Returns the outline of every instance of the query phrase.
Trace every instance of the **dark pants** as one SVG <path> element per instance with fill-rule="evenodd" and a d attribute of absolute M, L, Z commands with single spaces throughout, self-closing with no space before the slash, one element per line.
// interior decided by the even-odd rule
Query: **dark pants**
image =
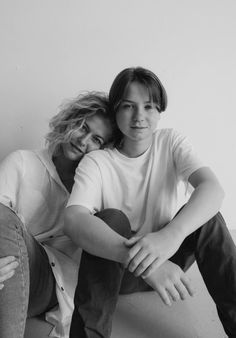
<path fill-rule="evenodd" d="M 219 213 L 186 238 L 178 250 L 170 260 L 178 265 L 185 271 L 190 267 L 192 263 L 196 260 L 200 271 L 208 290 L 216 305 L 219 317 L 227 334 L 231 337 L 236 337 L 236 248 L 223 219 L 220 213 Z M 136 278 L 130 273 L 119 263 L 94 256 L 83 251 L 81 261 L 77 286 L 74 299 L 75 307 L 72 318 L 70 333 L 70 338 L 108 338 L 111 334 L 112 320 L 119 294 L 130 293 L 141 291 L 147 291 L 151 289 L 142 278 Z M 107 209 L 95 215 L 102 219 L 115 231 L 124 237 L 129 238 L 131 234 L 129 221 L 125 215 L 120 211 L 113 209 Z"/>

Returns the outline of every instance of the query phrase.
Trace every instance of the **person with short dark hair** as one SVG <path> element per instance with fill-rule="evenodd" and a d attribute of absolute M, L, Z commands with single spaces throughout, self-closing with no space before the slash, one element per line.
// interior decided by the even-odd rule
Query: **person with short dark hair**
<path fill-rule="evenodd" d="M 85 156 L 76 170 L 75 181 L 65 214 L 65 232 L 83 250 L 74 302 L 75 303 L 70 332 L 70 338 L 106 338 L 111 336 L 112 319 L 119 294 L 140 291 L 155 290 L 166 305 L 194 294 L 194 287 L 185 272 L 195 260 L 217 308 L 220 319 L 229 338 L 236 337 L 236 248 L 219 210 L 224 196 L 223 190 L 213 171 L 201 161 L 186 137 L 172 129 L 161 129 L 157 128 L 162 113 L 167 107 L 167 96 L 164 87 L 158 77 L 149 70 L 138 67 L 125 69 L 118 74 L 110 88 L 109 101 L 114 119 L 120 131 L 115 143 L 114 149 L 99 150 Z M 177 189 L 180 181 L 193 190 L 186 204 L 177 212 Z"/>

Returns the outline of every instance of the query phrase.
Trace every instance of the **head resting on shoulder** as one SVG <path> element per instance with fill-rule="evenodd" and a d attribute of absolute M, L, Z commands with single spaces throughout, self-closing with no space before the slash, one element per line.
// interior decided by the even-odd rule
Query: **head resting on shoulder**
<path fill-rule="evenodd" d="M 50 120 L 49 125 L 50 130 L 46 136 L 46 143 L 51 153 L 55 155 L 59 152 L 61 144 L 64 143 L 70 142 L 70 140 L 74 131 L 82 127 L 86 119 L 94 115 L 98 115 L 102 118 L 110 122 L 111 129 L 111 139 L 107 141 L 112 143 L 113 131 L 116 127 L 114 122 L 112 122 L 111 117 L 107 94 L 100 92 L 93 91 L 79 94 L 76 98 L 68 100 L 63 104 L 59 107 L 59 113 L 57 114 Z"/>

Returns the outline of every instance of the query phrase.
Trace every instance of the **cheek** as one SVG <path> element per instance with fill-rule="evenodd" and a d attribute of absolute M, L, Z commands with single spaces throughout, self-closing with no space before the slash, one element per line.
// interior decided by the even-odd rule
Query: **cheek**
<path fill-rule="evenodd" d="M 154 114 L 152 117 L 151 115 L 149 121 L 150 125 L 153 125 L 151 126 L 156 127 L 158 124 L 160 119 L 159 115 L 157 116 Z"/>
<path fill-rule="evenodd" d="M 116 116 L 116 121 L 119 128 L 125 127 L 127 124 L 129 118 L 130 117 L 126 115 L 128 114 L 123 113 L 119 112 L 121 113 L 118 112 Z"/>
<path fill-rule="evenodd" d="M 93 150 L 97 150 L 100 149 L 100 146 L 92 142 L 90 142 L 89 144 L 88 142 L 87 149 L 87 153 L 93 151 Z"/>

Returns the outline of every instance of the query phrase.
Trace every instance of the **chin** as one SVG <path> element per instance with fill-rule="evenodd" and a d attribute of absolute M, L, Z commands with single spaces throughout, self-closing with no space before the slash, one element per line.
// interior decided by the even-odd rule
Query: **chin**
<path fill-rule="evenodd" d="M 83 156 L 82 154 L 80 155 L 81 154 L 68 153 L 66 157 L 67 159 L 74 162 L 77 161 L 77 162 L 81 160 Z"/>

